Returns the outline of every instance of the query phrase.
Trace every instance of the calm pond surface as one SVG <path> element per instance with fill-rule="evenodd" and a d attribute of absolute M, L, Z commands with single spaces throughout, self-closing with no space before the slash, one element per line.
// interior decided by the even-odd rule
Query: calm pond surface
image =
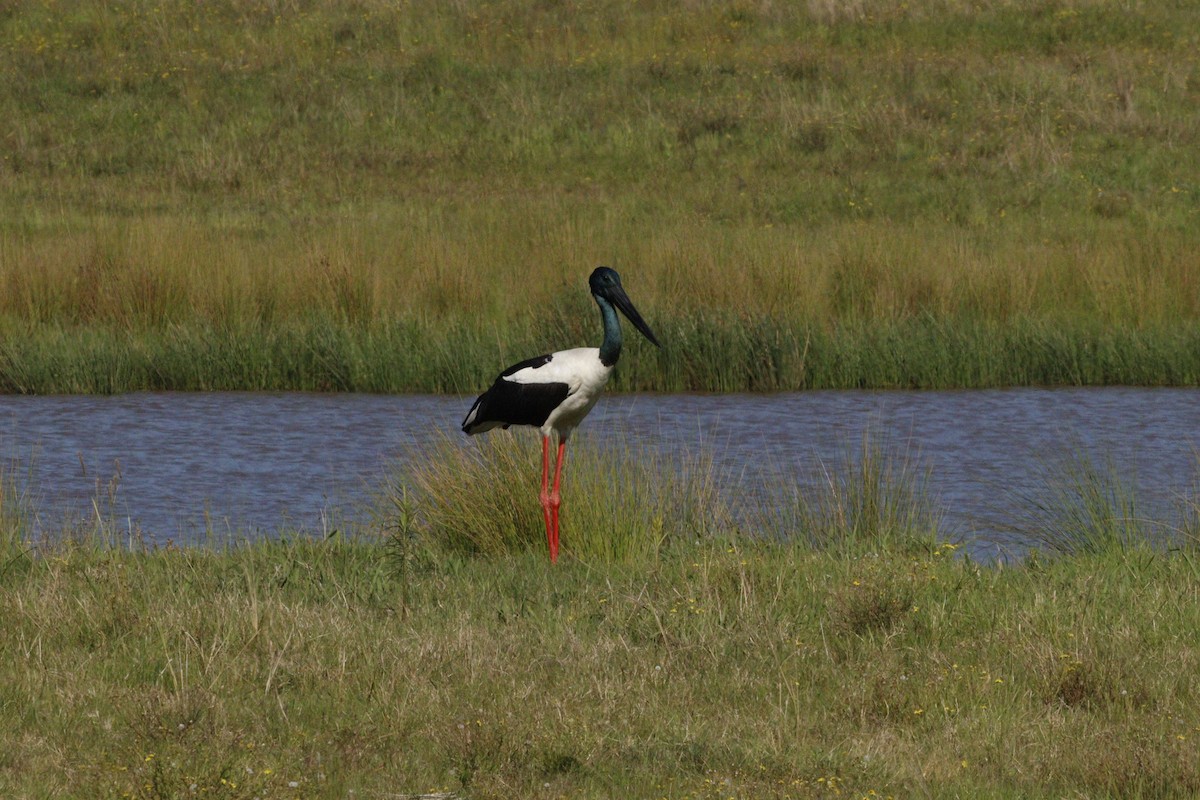
<path fill-rule="evenodd" d="M 779 503 L 779 478 L 807 486 L 858 450 L 867 430 L 929 477 L 925 485 L 942 515 L 943 531 L 966 540 L 970 549 L 983 558 L 1021 550 L 1022 542 L 1006 529 L 1006 521 L 1045 494 L 1048 474 L 1061 476 L 1083 454 L 1101 467 L 1110 464 L 1138 492 L 1139 510 L 1161 520 L 1172 516 L 1195 490 L 1200 459 L 1200 389 L 1095 388 L 906 392 L 829 391 L 758 395 L 606 395 L 575 438 L 671 453 L 712 452 L 721 481 L 739 503 Z M 0 448 L 8 473 L 30 497 L 40 528 L 50 532 L 100 513 L 155 542 L 202 542 L 206 530 L 250 536 L 299 529 L 316 533 L 368 517 L 371 498 L 399 462 L 421 457 L 423 445 L 446 433 L 454 435 L 473 397 L 281 393 L 144 393 L 107 397 L 84 396 L 0 397 Z M 540 470 L 540 445 L 528 430 L 531 472 Z"/>

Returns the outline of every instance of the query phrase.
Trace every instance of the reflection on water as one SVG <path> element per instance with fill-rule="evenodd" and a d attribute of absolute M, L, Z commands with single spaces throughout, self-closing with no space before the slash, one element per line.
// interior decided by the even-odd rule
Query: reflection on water
<path fill-rule="evenodd" d="M 116 485 L 114 512 L 123 525 L 159 542 L 201 540 L 208 525 L 220 532 L 274 532 L 286 527 L 317 531 L 340 521 L 362 519 L 372 494 L 397 461 L 421 457 L 422 446 L 442 434 L 456 435 L 470 398 L 336 394 L 150 393 L 115 396 L 0 397 L 0 451 L 19 481 L 27 484 L 45 529 L 95 514 L 92 502 Z M 712 452 L 721 478 L 745 502 L 772 504 L 779 476 L 804 484 L 854 451 L 869 428 L 929 473 L 928 483 L 950 532 L 969 536 L 982 556 L 1007 543 L 998 516 L 1039 491 L 1047 468 L 1084 454 L 1100 463 L 1114 463 L 1148 505 L 1171 509 L 1195 484 L 1200 443 L 1200 389 L 1023 389 L 935 392 L 813 392 L 761 395 L 608 395 L 576 434 L 600 443 L 630 443 L 664 452 Z M 541 449 L 530 439 L 531 468 L 536 468 Z"/>

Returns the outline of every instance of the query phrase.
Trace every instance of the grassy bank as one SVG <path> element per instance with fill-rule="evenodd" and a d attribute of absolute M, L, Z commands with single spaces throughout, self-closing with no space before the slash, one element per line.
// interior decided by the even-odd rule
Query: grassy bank
<path fill-rule="evenodd" d="M 287 353 L 293 362 L 335 340 L 384 342 L 370 357 L 389 365 L 386 377 L 351 384 L 415 390 L 478 387 L 513 358 L 596 338 L 582 278 L 599 262 L 617 266 L 650 322 L 675 334 L 667 363 L 633 384 L 698 389 L 932 384 L 920 352 L 932 322 L 939 384 L 1197 382 L 1193 361 L 1173 374 L 1142 377 L 1095 359 L 1077 369 L 1025 370 L 1025 363 L 1059 360 L 1058 336 L 1082 353 L 1113 337 L 1131 342 L 1128 359 L 1174 363 L 1196 348 L 1171 341 L 1200 319 L 1198 223 L 1200 20 L 1191 4 L 1046 3 L 720 4 L 522 4 L 153 4 L 19 4 L 0 13 L 1 113 L 11 124 L 0 144 L 0 331 L 10 346 L 4 372 L 8 390 L 104 390 L 196 385 L 258 386 L 259 362 L 280 360 L 267 339 L 300 334 Z M 132 362 L 171 339 L 197 375 L 181 375 L 168 363 L 157 380 L 130 367 L 98 380 L 80 378 L 100 338 Z M 740 358 L 746 341 L 762 359 L 773 337 L 796 353 L 747 374 L 728 375 L 696 362 Z M 289 364 L 271 385 L 344 387 L 349 354 L 313 376 Z M 892 337 L 896 350 L 869 364 L 855 357 L 856 337 Z M 993 354 L 986 341 L 1020 339 L 1029 328 L 1057 333 Z M 803 344 L 823 336 L 831 366 L 806 364 Z M 439 352 L 464 365 L 452 380 L 439 369 Z M 39 359 L 53 346 L 55 368 Z"/>
<path fill-rule="evenodd" d="M 372 542 L 266 543 L 223 550 L 129 552 L 83 546 L 52 547 L 34 561 L 6 552 L 0 582 L 5 633 L 0 639 L 0 787 L 8 797 L 390 797 L 442 792 L 459 797 L 1047 797 L 1078 796 L 1185 797 L 1200 791 L 1200 686 L 1194 634 L 1200 624 L 1196 554 L 1166 558 L 1145 551 L 1072 558 L 1008 569 L 980 568 L 939 547 L 852 557 L 795 546 L 706 542 L 674 544 L 636 567 L 568 560 L 553 570 L 537 550 L 500 558 L 399 562 Z"/>
<path fill-rule="evenodd" d="M 980 566 L 939 537 L 917 469 L 869 440 L 781 519 L 734 521 L 702 455 L 683 465 L 648 464 L 656 482 L 630 467 L 636 455 L 576 449 L 566 475 L 562 562 L 549 566 L 531 472 L 519 444 L 494 435 L 480 448 L 450 450 L 406 471 L 379 497 L 378 529 L 353 537 L 296 537 L 193 548 L 147 548 L 97 526 L 43 542 L 30 542 L 31 509 L 7 488 L 0 511 L 0 789 L 6 797 L 166 798 L 545 797 L 1186 797 L 1200 792 L 1199 539 L 1195 499 L 1170 548 L 1157 538 L 1116 474 L 1080 469 L 1022 515 L 1030 535 L 1057 558 L 1034 555 L 1017 565 Z"/>

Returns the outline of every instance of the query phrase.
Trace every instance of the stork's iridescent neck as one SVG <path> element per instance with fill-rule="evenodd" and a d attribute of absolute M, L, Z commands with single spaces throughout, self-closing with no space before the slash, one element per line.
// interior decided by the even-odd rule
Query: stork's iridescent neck
<path fill-rule="evenodd" d="M 620 324 L 615 308 L 608 300 L 597 294 L 592 294 L 600 309 L 603 324 L 604 336 L 599 349 L 600 359 L 603 365 L 610 367 L 616 364 L 620 356 L 623 342 Z"/>
<path fill-rule="evenodd" d="M 604 338 L 599 351 L 602 364 L 607 367 L 615 365 L 620 356 L 622 344 L 622 334 L 616 311 L 622 312 L 637 329 L 649 340 L 657 346 L 659 342 L 641 316 L 621 286 L 619 277 L 615 271 L 607 267 L 597 267 L 588 280 L 594 298 L 600 308 L 604 330 Z"/>

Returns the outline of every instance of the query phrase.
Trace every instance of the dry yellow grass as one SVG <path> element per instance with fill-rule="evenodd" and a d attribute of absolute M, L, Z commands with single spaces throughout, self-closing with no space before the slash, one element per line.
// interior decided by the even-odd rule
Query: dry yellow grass
<path fill-rule="evenodd" d="M 1082 351 L 1099 347 L 1097 331 L 1141 339 L 1130 346 L 1166 363 L 1189 348 L 1161 344 L 1174 331 L 1193 329 L 1200 310 L 1197 85 L 1200 19 L 1190 6 L 1090 0 L 1059 7 L 1036 2 L 776 3 L 628 7 L 626 3 L 524 5 L 192 3 L 171 1 L 127 7 L 86 1 L 66 9 L 22 4 L 1 29 L 0 68 L 17 77 L 0 88 L 0 116 L 12 121 L 0 165 L 0 329 L 38 344 L 60 334 L 76 342 L 60 357 L 81 362 L 88 337 L 133 330 L 144 350 L 162 333 L 306 326 L 356 337 L 373 324 L 410 326 L 425 340 L 461 326 L 471 340 L 520 343 L 559 334 L 591 311 L 576 296 L 589 269 L 603 262 L 622 270 L 648 313 L 671 325 L 717 330 L 726 360 L 740 356 L 731 343 L 763 326 L 789 326 L 785 339 L 868 328 L 884 337 L 916 318 L 968 339 L 977 324 L 1017 337 L 1025 324 L 1060 330 Z M 1127 381 L 1191 380 L 1115 370 L 1102 365 L 1091 371 Z M 38 358 L 10 351 L 18 371 L 44 372 Z M 723 380 L 705 378 L 688 388 L 726 388 Z M 862 377 L 868 385 L 893 385 L 882 373 Z M 809 375 L 791 375 L 782 385 L 811 385 Z"/>
<path fill-rule="evenodd" d="M 1008 227 L 974 234 L 945 225 L 849 222 L 810 231 L 790 229 L 722 229 L 682 223 L 664 227 L 624 223 L 621 228 L 583 228 L 553 203 L 530 201 L 517 219 L 545 221 L 500 227 L 487 221 L 500 207 L 431 215 L 400 207 L 377 208 L 366 220 L 347 213 L 301 232 L 265 234 L 174 217 L 100 223 L 88 231 L 6 238 L 0 255 L 0 316 L 38 324 L 111 324 L 134 329 L 168 324 L 286 322 L 319 315 L 361 324 L 399 318 L 431 319 L 454 318 L 501 326 L 583 292 L 580 277 L 600 254 L 627 274 L 650 313 L 700 314 L 719 308 L 750 317 L 775 316 L 834 326 L 841 322 L 889 322 L 926 314 L 939 319 L 1009 320 L 1022 317 L 1147 326 L 1200 317 L 1200 274 L 1190 253 L 1152 248 L 1127 229 L 1098 226 L 1086 241 L 1041 239 L 1036 229 L 1010 240 Z"/>

